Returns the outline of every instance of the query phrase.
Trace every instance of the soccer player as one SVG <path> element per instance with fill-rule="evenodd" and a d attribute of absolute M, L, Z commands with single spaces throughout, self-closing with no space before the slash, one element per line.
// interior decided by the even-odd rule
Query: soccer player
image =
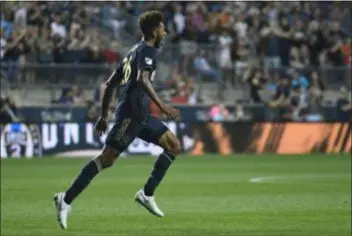
<path fill-rule="evenodd" d="M 163 212 L 158 208 L 153 196 L 155 191 L 175 158 L 181 151 L 181 146 L 179 141 L 175 135 L 160 121 L 150 115 L 148 109 L 150 99 L 155 102 L 159 109 L 170 119 L 175 119 L 180 115 L 178 110 L 161 102 L 152 86 L 151 79 L 152 72 L 156 69 L 156 59 L 157 49 L 161 46 L 163 38 L 166 34 L 163 19 L 163 15 L 158 11 L 147 11 L 139 17 L 139 26 L 144 38 L 132 48 L 122 62 L 119 67 L 115 70 L 106 83 L 106 87 L 103 98 L 101 115 L 95 126 L 95 130 L 98 135 L 105 133 L 107 129 L 107 116 L 109 104 L 114 90 L 116 86 L 120 86 L 120 93 L 115 115 L 115 124 L 107 136 L 104 147 L 100 155 L 94 158 L 84 166 L 80 173 L 69 188 L 64 192 L 56 193 L 54 197 L 57 213 L 57 219 L 60 225 L 63 229 L 67 229 L 67 219 L 71 209 L 71 204 L 77 197 L 89 184 L 96 175 L 103 170 L 113 165 L 119 154 L 125 150 L 133 140 L 137 137 L 160 146 L 165 150 L 157 159 L 153 169 L 143 188 L 138 191 L 135 196 L 136 201 L 151 213 L 159 217 L 164 216 Z"/>

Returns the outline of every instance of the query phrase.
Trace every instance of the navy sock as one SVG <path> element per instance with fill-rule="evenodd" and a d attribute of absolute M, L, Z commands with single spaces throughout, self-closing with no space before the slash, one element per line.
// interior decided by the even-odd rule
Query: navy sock
<path fill-rule="evenodd" d="M 72 201 L 86 188 L 94 177 L 98 174 L 101 169 L 101 166 L 98 160 L 92 160 L 85 166 L 70 187 L 66 192 L 64 200 L 67 204 L 71 204 Z"/>
<path fill-rule="evenodd" d="M 156 161 L 154 165 L 154 168 L 151 174 L 144 187 L 144 191 L 147 196 L 153 196 L 156 188 L 162 180 L 168 169 L 175 159 L 175 157 L 168 153 L 162 152 L 164 153 L 160 154 Z"/>

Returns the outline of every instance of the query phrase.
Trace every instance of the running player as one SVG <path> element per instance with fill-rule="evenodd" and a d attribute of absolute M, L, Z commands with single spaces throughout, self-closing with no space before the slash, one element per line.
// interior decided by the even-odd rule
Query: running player
<path fill-rule="evenodd" d="M 135 196 L 136 201 L 150 212 L 159 217 L 164 216 L 163 212 L 158 208 L 153 196 L 156 189 L 159 184 L 177 155 L 181 152 L 181 146 L 177 138 L 162 122 L 151 116 L 148 109 L 150 98 L 169 119 L 176 119 L 179 115 L 179 111 L 161 102 L 152 86 L 151 79 L 152 72 L 156 70 L 156 61 L 157 49 L 161 46 L 163 38 L 166 34 L 163 19 L 163 15 L 158 11 L 147 11 L 139 17 L 139 26 L 144 38 L 132 48 L 122 62 L 119 67 L 115 70 L 106 83 L 106 87 L 103 98 L 101 115 L 95 126 L 95 130 L 98 135 L 104 134 L 107 129 L 107 115 L 109 106 L 113 92 L 117 86 L 120 86 L 120 93 L 115 116 L 115 124 L 108 134 L 101 154 L 94 158 L 85 166 L 69 188 L 65 192 L 55 193 L 54 200 L 57 211 L 57 219 L 60 225 L 63 229 L 67 229 L 67 219 L 71 209 L 71 204 L 83 190 L 87 187 L 93 178 L 101 171 L 113 165 L 119 154 L 125 150 L 133 140 L 137 137 L 160 146 L 165 150 L 157 159 L 150 176 L 146 182 L 143 188 L 138 191 Z"/>

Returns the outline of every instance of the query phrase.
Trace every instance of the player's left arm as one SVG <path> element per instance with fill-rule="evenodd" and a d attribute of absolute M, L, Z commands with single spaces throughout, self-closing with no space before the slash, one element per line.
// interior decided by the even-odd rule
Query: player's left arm
<path fill-rule="evenodd" d="M 123 77 L 122 74 L 122 63 L 111 75 L 105 84 L 105 89 L 103 95 L 102 103 L 101 116 L 102 118 L 106 119 L 108 114 L 108 108 L 109 108 L 112 97 L 112 96 L 117 85 L 118 84 L 120 83 Z"/>
<path fill-rule="evenodd" d="M 156 55 L 156 51 L 152 51 L 149 47 L 142 52 L 142 53 L 139 60 L 137 68 L 138 68 L 137 82 L 147 94 L 150 98 L 157 106 L 158 108 L 170 118 L 172 119 L 176 118 L 179 114 L 179 111 L 163 103 L 159 98 L 154 88 L 153 87 L 151 80 L 152 73 L 156 68 L 156 61 L 155 59 Z"/>
<path fill-rule="evenodd" d="M 158 96 L 157 95 L 155 89 L 154 89 L 151 81 L 151 77 L 152 73 L 156 68 L 156 51 L 150 48 L 145 48 L 141 53 L 139 57 L 138 64 L 137 69 L 138 67 L 137 83 L 140 84 L 143 89 L 148 95 L 150 98 L 158 107 L 160 110 L 162 107 L 162 103 Z"/>

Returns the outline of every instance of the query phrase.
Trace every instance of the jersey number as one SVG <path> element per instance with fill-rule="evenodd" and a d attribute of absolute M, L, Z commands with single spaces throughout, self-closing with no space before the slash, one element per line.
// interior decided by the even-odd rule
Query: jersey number
<path fill-rule="evenodd" d="M 130 58 L 125 57 L 123 61 L 124 65 L 123 66 L 123 73 L 124 77 L 122 81 L 121 80 L 121 85 L 123 85 L 127 84 L 128 80 L 130 79 L 131 71 L 131 62 L 132 56 L 128 57 Z"/>

